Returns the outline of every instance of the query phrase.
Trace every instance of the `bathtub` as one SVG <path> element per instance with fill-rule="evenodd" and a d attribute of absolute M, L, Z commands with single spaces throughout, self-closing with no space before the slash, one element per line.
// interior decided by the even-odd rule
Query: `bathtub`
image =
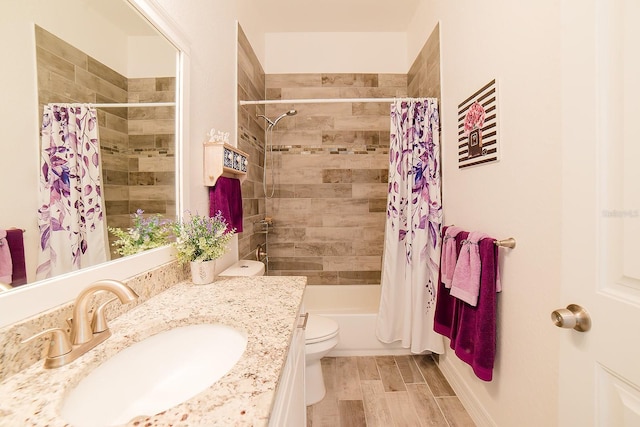
<path fill-rule="evenodd" d="M 307 312 L 331 318 L 339 324 L 339 344 L 327 355 L 332 357 L 351 356 L 398 355 L 410 354 L 409 349 L 402 348 L 399 342 L 388 344 L 380 342 L 375 335 L 375 328 L 380 296 L 380 285 L 310 285 L 305 288 L 304 299 L 304 307 Z"/>

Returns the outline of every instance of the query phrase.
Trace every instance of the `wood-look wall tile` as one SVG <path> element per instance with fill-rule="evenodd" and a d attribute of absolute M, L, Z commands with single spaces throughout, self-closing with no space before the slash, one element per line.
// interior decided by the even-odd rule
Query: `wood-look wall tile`
<path fill-rule="evenodd" d="M 354 183 L 352 186 L 352 197 L 360 199 L 369 199 L 382 198 L 387 195 L 388 187 L 387 183 L 375 183 L 371 184 L 361 183 Z"/>
<path fill-rule="evenodd" d="M 367 214 L 369 211 L 369 201 L 365 199 L 326 199 L 311 199 L 311 210 L 319 215 L 334 214 L 342 212 L 348 212 L 352 214 Z"/>
<path fill-rule="evenodd" d="M 336 257 L 332 256 L 328 256 L 324 255 L 322 263 L 324 271 L 373 271 L 380 270 L 382 263 L 382 257 L 374 255 L 353 255 Z"/>
<path fill-rule="evenodd" d="M 380 198 L 378 199 L 370 199 L 368 200 L 369 206 L 369 212 L 386 212 L 387 203 L 387 199 L 385 198 Z"/>
<path fill-rule="evenodd" d="M 128 80 L 126 77 L 107 66 L 95 59 L 90 56 L 89 55 L 87 63 L 87 70 L 91 73 L 97 76 L 97 77 L 110 83 L 125 91 L 129 90 L 128 89 Z"/>
<path fill-rule="evenodd" d="M 407 74 L 378 74 L 378 87 L 393 87 L 406 88 L 407 84 Z"/>
<path fill-rule="evenodd" d="M 83 52 L 56 36 L 40 27 L 35 24 L 35 32 L 36 46 L 38 46 L 49 51 L 55 55 L 68 61 L 82 68 L 86 69 L 87 67 L 88 56 Z"/>
<path fill-rule="evenodd" d="M 322 183 L 352 183 L 352 171 L 349 169 L 322 169 Z"/>
<path fill-rule="evenodd" d="M 339 400 L 338 405 L 340 417 L 340 427 L 367 427 L 367 424 L 365 420 L 365 414 L 363 402 L 362 400 Z"/>
<path fill-rule="evenodd" d="M 366 115 L 362 116 L 336 117 L 333 121 L 331 129 L 342 130 L 366 129 L 369 130 L 385 130 L 389 129 L 389 116 L 371 116 Z"/>
<path fill-rule="evenodd" d="M 438 397 L 436 400 L 450 427 L 475 427 L 476 424 L 466 411 L 457 397 Z"/>
<path fill-rule="evenodd" d="M 379 256 L 383 255 L 383 241 L 376 242 L 360 240 L 356 240 L 353 244 L 354 253 L 361 255 L 367 255 L 371 256 L 375 255 Z M 384 220 L 380 226 L 384 228 Z"/>
<path fill-rule="evenodd" d="M 387 173 L 388 173 L 387 169 L 353 169 L 352 174 L 353 178 L 352 183 L 361 183 L 372 184 L 374 183 L 383 182 L 382 177 L 386 177 Z"/>
<path fill-rule="evenodd" d="M 322 259 L 321 257 L 270 257 L 269 262 L 270 267 L 274 270 L 323 270 Z"/>
<path fill-rule="evenodd" d="M 323 226 L 332 227 L 345 227 L 347 226 L 352 227 L 379 226 L 384 227 L 386 215 L 385 213 L 369 213 L 364 215 L 358 212 L 350 212 L 346 209 L 342 214 L 338 212 L 328 214 L 324 214 L 321 218 Z"/>
<path fill-rule="evenodd" d="M 377 356 L 375 358 L 384 388 L 385 392 L 391 392 L 406 391 L 406 387 L 403 380 L 397 365 L 393 356 Z"/>
<path fill-rule="evenodd" d="M 365 116 L 369 115 L 380 116 L 386 115 L 388 123 L 386 127 L 390 127 L 390 120 L 389 116 L 390 112 L 390 105 L 388 102 L 384 103 L 378 103 L 369 102 L 365 103 L 352 103 L 352 115 L 357 116 Z"/>
<path fill-rule="evenodd" d="M 299 257 L 314 256 L 345 256 L 353 254 L 352 243 L 350 242 L 300 242 L 294 243 L 295 251 L 295 255 Z"/>
<path fill-rule="evenodd" d="M 295 198 L 352 198 L 352 184 L 295 184 Z"/>
<path fill-rule="evenodd" d="M 421 422 L 420 426 L 437 427 L 450 427 L 426 384 L 407 384 L 407 387 L 412 404 Z"/>
<path fill-rule="evenodd" d="M 37 46 L 36 51 L 36 56 L 38 67 L 42 67 L 43 69 L 54 73 L 66 79 L 73 81 L 75 77 L 75 68 L 74 64 L 54 54 L 47 50 Z M 42 72 L 40 69 L 38 72 Z"/>
<path fill-rule="evenodd" d="M 319 87 L 322 83 L 322 74 L 307 73 L 305 74 L 267 74 L 265 77 L 265 84 L 266 88 L 285 88 L 308 87 Z"/>
<path fill-rule="evenodd" d="M 80 68 L 76 68 L 76 83 L 85 87 L 91 88 L 102 95 L 114 100 L 117 102 L 127 102 L 128 96 L 127 91 L 105 80 L 103 80 L 86 70 Z"/>
<path fill-rule="evenodd" d="M 322 131 L 322 145 L 340 145 L 348 147 L 352 145 L 360 145 L 375 146 L 379 145 L 380 136 L 380 131 L 352 130 L 343 130 L 339 131 Z"/>

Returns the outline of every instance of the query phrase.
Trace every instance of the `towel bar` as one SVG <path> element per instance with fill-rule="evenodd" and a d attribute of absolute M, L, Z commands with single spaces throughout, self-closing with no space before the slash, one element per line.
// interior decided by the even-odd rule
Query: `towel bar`
<path fill-rule="evenodd" d="M 496 246 L 501 247 L 511 248 L 512 249 L 516 247 L 516 241 L 513 237 L 501 240 L 495 240 L 494 243 Z"/>

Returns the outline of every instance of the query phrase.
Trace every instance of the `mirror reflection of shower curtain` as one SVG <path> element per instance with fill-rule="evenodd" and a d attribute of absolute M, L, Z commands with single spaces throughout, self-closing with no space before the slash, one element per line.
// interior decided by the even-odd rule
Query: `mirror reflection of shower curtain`
<path fill-rule="evenodd" d="M 100 263 L 107 260 L 105 213 L 102 195 L 103 190 L 100 171 L 100 153 L 97 116 L 95 108 L 78 104 L 49 104 L 44 107 L 42 128 L 38 224 L 40 236 L 39 243 L 38 265 L 35 276 L 38 280 L 69 272 Z"/>
<path fill-rule="evenodd" d="M 437 353 L 444 353 L 443 337 L 433 331 L 433 326 L 440 259 L 442 214 L 441 199 L 439 120 L 437 100 L 432 98 L 397 99 L 391 106 L 391 120 L 389 180 L 387 210 L 381 284 L 381 297 L 376 332 L 379 339 L 387 343 L 401 341 L 404 348 L 410 348 L 412 353 L 420 353 L 427 350 Z"/>

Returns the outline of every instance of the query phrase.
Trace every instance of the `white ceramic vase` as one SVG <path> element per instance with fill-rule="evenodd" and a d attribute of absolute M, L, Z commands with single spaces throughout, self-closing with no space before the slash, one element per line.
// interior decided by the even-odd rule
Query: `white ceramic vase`
<path fill-rule="evenodd" d="M 199 285 L 210 284 L 215 280 L 215 260 L 211 260 L 207 261 L 194 261 L 190 262 L 191 273 L 192 277 L 192 282 Z"/>

